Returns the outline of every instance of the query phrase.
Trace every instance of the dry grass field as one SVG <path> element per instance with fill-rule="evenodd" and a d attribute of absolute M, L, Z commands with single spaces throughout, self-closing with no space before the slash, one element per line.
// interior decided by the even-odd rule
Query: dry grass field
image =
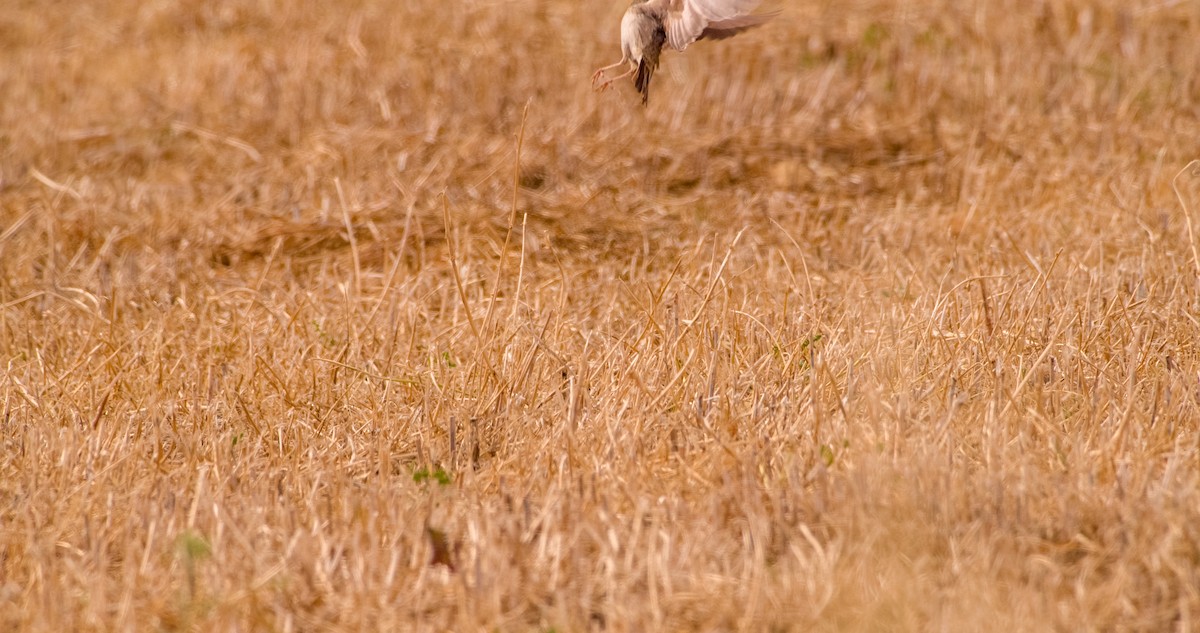
<path fill-rule="evenodd" d="M 787 0 L 775 22 L 740 38 L 666 54 L 646 109 L 628 84 L 599 95 L 590 90 L 591 71 L 616 60 L 622 0 L 6 1 L 0 20 L 0 631 L 1021 631 L 1200 630 L 1200 252 L 1200 168 L 1200 3 L 1168 0 Z"/>

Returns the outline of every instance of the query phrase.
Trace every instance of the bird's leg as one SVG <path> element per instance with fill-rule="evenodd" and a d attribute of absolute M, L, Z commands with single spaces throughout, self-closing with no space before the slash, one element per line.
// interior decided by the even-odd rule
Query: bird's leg
<path fill-rule="evenodd" d="M 621 60 L 614 64 L 601 68 L 595 72 L 592 78 L 592 83 L 594 87 L 600 79 L 604 77 L 605 72 L 619 67 L 628 61 L 626 57 L 623 56 Z"/>
<path fill-rule="evenodd" d="M 633 75 L 636 71 L 638 66 L 637 63 L 630 60 L 628 63 L 630 64 L 630 68 L 624 73 L 615 77 L 607 79 L 598 85 L 594 86 L 595 90 L 602 91 L 610 87 L 612 83 L 620 79 Z M 598 74 L 597 77 L 602 76 L 602 74 Z"/>

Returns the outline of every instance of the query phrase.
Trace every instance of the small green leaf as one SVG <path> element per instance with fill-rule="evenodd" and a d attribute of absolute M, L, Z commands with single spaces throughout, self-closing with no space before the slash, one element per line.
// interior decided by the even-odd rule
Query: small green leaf
<path fill-rule="evenodd" d="M 448 485 L 452 482 L 452 476 L 441 467 L 437 467 L 431 471 L 430 469 L 423 467 L 413 472 L 413 481 L 416 483 L 425 483 L 432 480 L 443 486 Z"/>
<path fill-rule="evenodd" d="M 181 535 L 179 539 L 179 547 L 188 562 L 205 559 L 211 555 L 211 547 L 202 536 L 192 531 L 188 531 Z"/>
<path fill-rule="evenodd" d="M 816 334 L 811 336 L 802 342 L 800 346 L 802 350 L 806 350 L 817 343 L 823 339 L 823 334 Z"/>
<path fill-rule="evenodd" d="M 877 48 L 888 35 L 887 29 L 881 24 L 877 23 L 873 23 L 868 26 L 863 35 L 863 44 L 868 48 Z"/>
<path fill-rule="evenodd" d="M 831 467 L 835 460 L 835 455 L 832 449 L 828 445 L 822 444 L 819 449 L 821 457 L 827 467 Z"/>

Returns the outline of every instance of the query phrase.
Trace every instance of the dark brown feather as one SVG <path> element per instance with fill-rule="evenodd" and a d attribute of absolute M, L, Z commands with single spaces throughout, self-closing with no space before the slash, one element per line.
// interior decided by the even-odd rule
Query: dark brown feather
<path fill-rule="evenodd" d="M 662 47 L 666 40 L 666 33 L 660 23 L 655 29 L 650 41 L 643 51 L 634 80 L 637 90 L 642 96 L 642 105 L 648 105 L 649 89 L 652 77 L 658 66 Z"/>

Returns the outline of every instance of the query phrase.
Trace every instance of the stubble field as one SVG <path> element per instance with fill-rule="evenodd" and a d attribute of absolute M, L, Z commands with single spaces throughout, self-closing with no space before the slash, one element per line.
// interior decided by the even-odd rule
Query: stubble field
<path fill-rule="evenodd" d="M 594 95 L 590 72 L 617 59 L 621 3 L 548 0 L 17 2 L 0 10 L 0 631 L 126 631 L 1192 630 L 1200 626 L 1200 246 L 1194 231 L 1200 188 L 1200 5 L 1156 0 L 793 0 L 774 23 L 736 39 L 666 54 L 646 109 L 628 86 Z"/>

